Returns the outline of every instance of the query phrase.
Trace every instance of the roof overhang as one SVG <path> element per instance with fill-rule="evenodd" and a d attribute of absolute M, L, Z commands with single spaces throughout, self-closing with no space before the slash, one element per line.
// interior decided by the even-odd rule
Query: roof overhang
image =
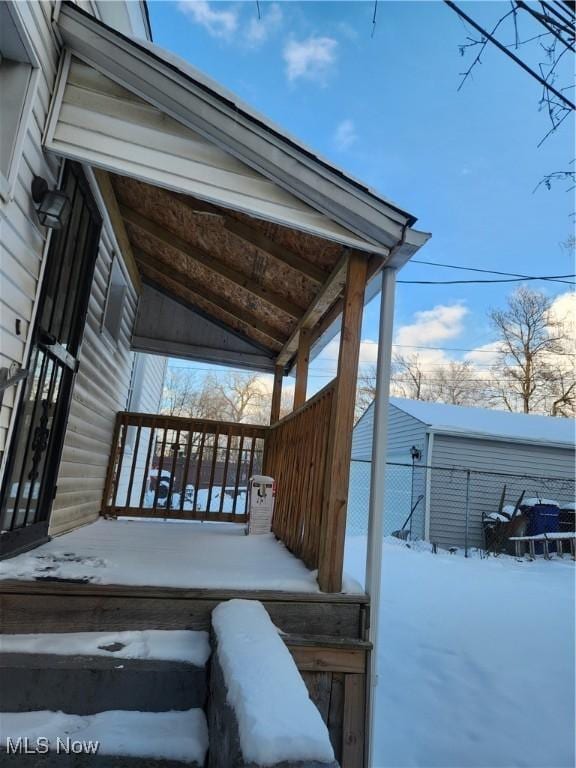
<path fill-rule="evenodd" d="M 314 330 L 317 338 L 338 319 L 349 252 L 364 251 L 372 278 L 384 266 L 401 267 L 430 237 L 412 228 L 415 218 L 340 171 L 285 134 L 185 63 L 151 44 L 126 37 L 69 2 L 63 2 L 58 17 L 58 30 L 65 47 L 44 137 L 47 150 L 106 172 L 107 202 L 124 255 L 128 251 L 144 282 L 153 283 L 180 305 L 186 303 L 193 313 L 229 327 L 232 335 L 258 350 L 259 369 L 269 369 L 271 359 L 288 370 L 294 358 L 301 329 Z M 229 344 L 230 364 L 240 364 L 249 351 Z M 220 240 L 203 223 L 218 220 Z M 138 333 L 142 349 L 153 336 Z M 378 286 L 373 280 L 367 294 L 373 295 Z M 174 350 L 182 342 L 173 337 Z M 203 360 L 213 354 L 207 347 Z"/>
<path fill-rule="evenodd" d="M 459 430 L 453 428 L 437 426 L 432 427 L 428 426 L 426 430 L 426 434 L 445 436 L 460 439 L 473 439 L 496 442 L 501 442 L 550 448 L 569 450 L 573 452 L 576 450 L 574 444 L 565 442 L 544 440 L 514 436 L 498 435 L 480 432 Z"/>

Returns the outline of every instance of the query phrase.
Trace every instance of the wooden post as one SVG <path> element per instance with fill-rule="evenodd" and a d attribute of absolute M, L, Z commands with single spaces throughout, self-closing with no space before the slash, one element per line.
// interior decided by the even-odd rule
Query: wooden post
<path fill-rule="evenodd" d="M 282 391 L 283 377 L 284 371 L 283 366 L 276 365 L 274 371 L 274 378 L 271 407 L 270 424 L 274 424 L 279 420 L 280 414 Z"/>
<path fill-rule="evenodd" d="M 302 328 L 299 334 L 299 341 L 296 362 L 296 377 L 294 395 L 293 411 L 305 403 L 306 399 L 308 372 L 310 349 L 310 331 L 306 329 Z"/>
<path fill-rule="evenodd" d="M 367 256 L 354 251 L 349 258 L 345 290 L 339 354 L 337 387 L 334 396 L 330 432 L 323 508 L 318 581 L 321 590 L 325 592 L 337 592 L 341 591 L 348 490 L 357 376 L 360 346 L 362 317 L 364 304 L 364 293 L 367 276 Z"/>

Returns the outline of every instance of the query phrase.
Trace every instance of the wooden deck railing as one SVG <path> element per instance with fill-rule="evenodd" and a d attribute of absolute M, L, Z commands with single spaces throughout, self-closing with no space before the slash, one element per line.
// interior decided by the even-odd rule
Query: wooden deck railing
<path fill-rule="evenodd" d="M 311 569 L 319 568 L 321 530 L 324 503 L 328 453 L 333 400 L 336 384 L 334 380 L 298 409 L 271 427 L 266 442 L 264 473 L 275 477 L 277 489 L 272 529 L 278 538 Z"/>
<path fill-rule="evenodd" d="M 248 477 L 261 471 L 264 442 L 268 427 L 157 415 L 121 412 L 117 418 L 104 496 L 102 513 L 115 516 L 152 517 L 203 520 L 245 522 L 246 516 Z"/>

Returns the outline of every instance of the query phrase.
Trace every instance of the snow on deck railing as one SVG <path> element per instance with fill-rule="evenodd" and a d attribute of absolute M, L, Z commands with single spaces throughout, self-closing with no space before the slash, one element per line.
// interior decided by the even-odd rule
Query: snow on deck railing
<path fill-rule="evenodd" d="M 217 641 L 217 654 L 227 690 L 227 703 L 235 713 L 243 758 L 246 763 L 271 766 L 284 761 L 305 763 L 313 761 L 334 764 L 334 755 L 327 728 L 318 710 L 309 697 L 307 689 L 290 653 L 261 603 L 247 600 L 232 600 L 220 604 L 213 610 L 212 621 Z"/>

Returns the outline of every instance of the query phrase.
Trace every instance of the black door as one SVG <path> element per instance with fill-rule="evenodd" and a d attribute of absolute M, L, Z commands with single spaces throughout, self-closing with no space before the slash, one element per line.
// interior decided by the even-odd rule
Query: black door
<path fill-rule="evenodd" d="M 0 496 L 0 556 L 12 554 L 42 542 L 47 536 L 50 511 L 56 490 L 56 482 L 68 416 L 74 378 L 78 365 L 78 353 L 83 335 L 101 228 L 101 218 L 81 167 L 74 163 L 66 163 L 61 188 L 71 200 L 71 211 L 66 227 L 52 233 L 28 366 L 29 374 L 19 408 Z"/>

